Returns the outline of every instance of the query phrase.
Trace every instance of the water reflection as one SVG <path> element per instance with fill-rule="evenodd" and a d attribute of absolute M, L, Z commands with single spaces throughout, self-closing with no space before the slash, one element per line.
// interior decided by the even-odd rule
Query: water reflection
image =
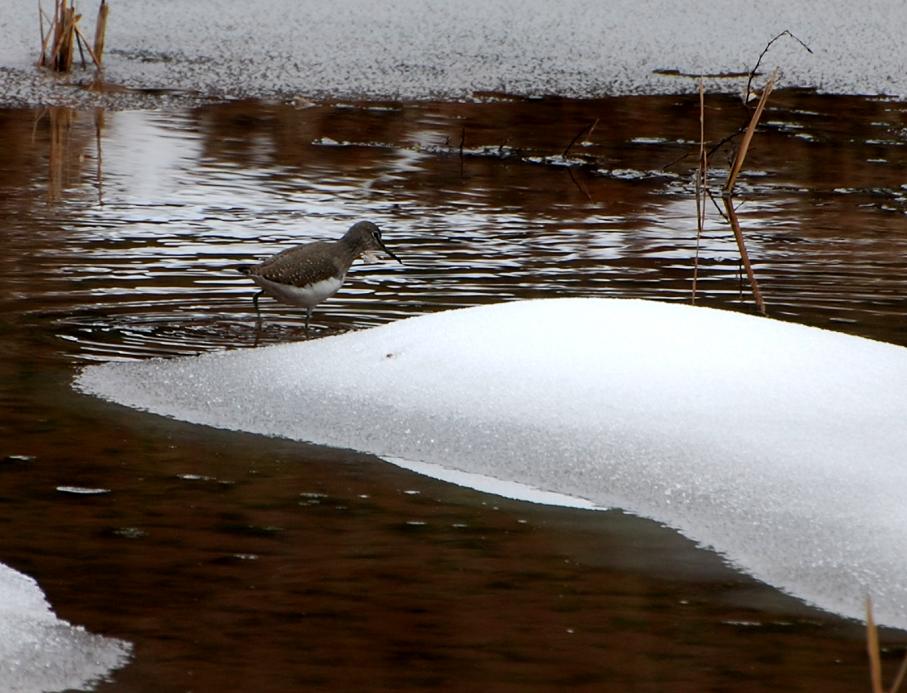
<path fill-rule="evenodd" d="M 360 267 L 352 273 L 349 289 L 319 310 L 331 329 L 362 327 L 413 312 L 530 295 L 585 294 L 629 295 L 684 300 L 690 288 L 694 216 L 687 179 L 672 172 L 660 175 L 657 166 L 687 144 L 677 126 L 679 106 L 676 98 L 638 100 L 645 113 L 621 120 L 617 100 L 578 104 L 558 101 L 528 109 L 525 103 L 396 105 L 362 108 L 343 104 L 301 109 L 242 102 L 183 114 L 113 113 L 103 140 L 108 159 L 106 205 L 83 208 L 68 229 L 73 262 L 60 271 L 79 286 L 62 290 L 76 297 L 103 276 L 104 289 L 89 291 L 90 309 L 105 314 L 151 310 L 165 299 L 212 323 L 245 319 L 241 300 L 252 288 L 229 271 L 234 264 L 256 259 L 295 242 L 339 235 L 352 217 L 372 218 L 382 225 L 408 259 L 410 268 Z M 759 276 L 765 283 L 768 303 L 799 319 L 821 324 L 841 316 L 795 311 L 783 290 L 814 268 L 809 261 L 794 269 L 789 261 L 799 238 L 833 207 L 835 234 L 840 234 L 842 212 L 865 228 L 872 208 L 898 208 L 904 192 L 893 179 L 886 188 L 875 169 L 873 190 L 838 187 L 867 157 L 865 151 L 840 160 L 853 141 L 825 146 L 790 139 L 807 125 L 825 139 L 819 110 L 778 106 L 752 153 L 755 169 L 744 175 L 741 216 Z M 741 305 L 737 253 L 731 234 L 712 218 L 701 248 L 703 300 L 708 304 Z M 580 109 L 602 113 L 608 128 L 581 143 L 583 158 L 596 164 L 569 171 L 556 160 L 575 124 L 585 119 Z M 876 275 L 876 266 L 863 268 L 852 246 L 872 243 L 857 230 L 832 239 L 852 282 Z M 215 328 L 200 335 L 192 350 L 230 345 L 234 334 L 224 325 L 222 339 Z M 70 116 L 57 116 L 49 140 L 54 159 L 61 161 L 62 134 L 72 129 Z M 296 313 L 274 306 L 275 338 L 283 338 Z M 724 103 L 715 129 L 740 117 L 730 103 Z M 843 204 L 832 198 L 813 208 L 816 194 L 831 185 Z M 808 186 L 793 191 L 788 180 L 793 172 L 810 176 Z M 461 163 L 457 146 L 458 127 L 472 145 Z M 663 127 L 659 136 L 639 134 L 652 128 L 647 116 Z M 49 187 L 58 196 L 63 176 L 53 176 Z M 892 295 L 902 295 L 903 285 L 892 274 Z M 363 315 L 367 294 L 377 298 Z M 794 94 L 785 98 L 797 103 L 808 97 Z M 501 155 L 505 145 L 519 156 Z M 828 299 L 820 284 L 812 292 Z"/>
<path fill-rule="evenodd" d="M 0 253 L 0 326 L 7 346 L 0 360 L 3 454 L 34 454 L 27 472 L 0 471 L 8 525 L 0 557 L 44 581 L 62 615 L 137 643 L 136 661 L 110 690 L 141 690 L 143 676 L 213 690 L 247 680 L 250 688 L 333 687 L 456 685 L 525 689 L 527 670 L 547 687 L 586 684 L 685 690 L 740 686 L 742 672 L 754 672 L 750 688 L 851 689 L 864 678 L 860 632 L 794 603 L 722 567 L 718 559 L 633 518 L 601 517 L 495 502 L 348 455 L 184 426 L 86 401 L 68 391 L 73 363 L 252 346 L 255 339 L 254 286 L 231 268 L 299 242 L 341 235 L 354 219 L 374 220 L 406 264 L 355 265 L 341 291 L 314 311 L 313 326 L 319 335 L 361 328 L 421 313 L 514 298 L 572 295 L 690 301 L 697 230 L 692 175 L 698 112 L 695 97 L 634 97 L 590 101 L 498 99 L 482 103 L 321 103 L 308 108 L 245 102 L 174 112 L 0 112 L 0 205 L 5 253 Z M 737 210 L 770 315 L 907 345 L 906 106 L 897 102 L 775 92 L 740 183 L 745 204 Z M 732 233 L 713 212 L 700 244 L 699 303 L 752 311 Z M 264 342 L 301 338 L 304 314 L 264 301 Z M 742 117 L 734 99 L 712 99 L 707 137 L 724 136 Z M 601 123 L 568 152 L 583 164 L 568 168 L 560 158 L 571 139 L 597 117 Z M 102 488 L 111 492 L 83 498 L 54 491 L 57 487 Z M 148 619 L 148 595 L 161 595 L 160 619 Z M 352 651 L 367 653 L 358 673 L 343 664 Z M 263 596 L 249 602 L 249 584 Z"/>

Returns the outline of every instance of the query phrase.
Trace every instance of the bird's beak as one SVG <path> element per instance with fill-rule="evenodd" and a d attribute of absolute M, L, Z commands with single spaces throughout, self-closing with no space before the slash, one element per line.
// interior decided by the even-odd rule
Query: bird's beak
<path fill-rule="evenodd" d="M 384 245 L 383 241 L 379 238 L 378 240 L 379 244 L 384 252 L 386 253 L 400 264 L 404 264 L 400 258 L 398 257 Z"/>

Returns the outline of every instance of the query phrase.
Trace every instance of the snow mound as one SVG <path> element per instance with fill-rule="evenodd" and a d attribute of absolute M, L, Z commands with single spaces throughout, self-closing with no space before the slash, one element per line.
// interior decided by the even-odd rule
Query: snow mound
<path fill-rule="evenodd" d="M 902 497 L 907 484 L 907 349 L 809 327 L 723 311 L 635 300 L 595 299 L 550 299 L 506 303 L 421 316 L 365 331 L 315 341 L 173 359 L 90 366 L 77 377 L 77 388 L 119 403 L 191 422 L 366 451 L 423 472 L 481 486 L 483 476 L 553 502 L 566 495 L 585 507 L 615 506 L 665 523 L 717 551 L 754 576 L 828 610 L 858 618 L 866 595 L 871 593 L 880 622 L 907 628 L 907 506 Z"/>
<path fill-rule="evenodd" d="M 131 646 L 126 642 L 92 634 L 57 618 L 50 608 L 41 590 L 33 579 L 0 563 L 0 687 L 6 693 L 25 693 L 82 689 L 100 681 L 113 670 L 123 666 L 128 660 Z"/>

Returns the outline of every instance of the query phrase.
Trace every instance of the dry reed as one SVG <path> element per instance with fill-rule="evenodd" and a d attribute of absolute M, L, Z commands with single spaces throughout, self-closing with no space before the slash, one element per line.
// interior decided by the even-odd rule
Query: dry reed
<path fill-rule="evenodd" d="M 723 191 L 723 199 L 726 217 L 733 230 L 740 254 L 757 308 L 762 315 L 766 315 L 766 309 L 756 277 L 751 264 L 732 198 L 733 189 L 750 147 L 755 131 L 778 76 L 777 68 L 769 78 L 764 86 L 759 101 L 741 140 Z"/>
<path fill-rule="evenodd" d="M 464 178 L 464 149 L 466 128 L 464 124 L 461 129 L 461 135 L 459 145 L 459 167 L 460 179 Z"/>
<path fill-rule="evenodd" d="M 106 0 L 102 0 L 99 7 L 94 40 L 94 54 L 98 67 L 101 67 L 106 34 L 107 21 L 109 12 L 109 7 Z"/>
<path fill-rule="evenodd" d="M 38 65 L 64 74 L 72 70 L 76 47 L 82 57 L 82 66 L 86 67 L 85 55 L 86 51 L 100 74 L 101 68 L 101 57 L 103 50 L 109 8 L 105 0 L 101 0 L 95 32 L 94 48 L 90 45 L 79 27 L 82 16 L 76 12 L 74 0 L 60 0 L 56 0 L 52 19 L 48 17 L 39 4 L 39 28 L 41 39 L 41 52 Z M 45 32 L 45 21 L 50 25 Z"/>
<path fill-rule="evenodd" d="M 700 76 L 699 85 L 700 127 L 700 139 L 699 162 L 695 180 L 696 184 L 696 202 L 697 226 L 696 249 L 694 259 L 694 267 L 692 293 L 692 303 L 695 304 L 697 296 L 699 260 L 701 240 L 704 228 L 705 216 L 705 191 L 707 187 L 707 155 L 705 151 L 704 125 L 705 121 L 704 100 L 704 81 Z"/>
<path fill-rule="evenodd" d="M 885 693 L 882 685 L 881 666 L 878 634 L 873 615 L 871 599 L 867 596 L 866 603 L 867 649 L 870 665 L 870 677 L 872 693 Z"/>
<path fill-rule="evenodd" d="M 866 640 L 867 650 L 870 666 L 870 680 L 872 693 L 886 693 L 882 681 L 881 654 L 878 632 L 873 613 L 871 598 L 866 597 L 866 620 L 867 636 Z M 904 657 L 891 687 L 887 693 L 897 693 L 907 674 L 907 652 Z"/>
<path fill-rule="evenodd" d="M 775 69 L 763 88 L 762 94 L 752 116 L 738 148 L 735 158 L 724 189 L 724 195 L 730 195 L 732 191 L 738 175 L 742 167 L 749 149 L 756 128 L 764 110 L 766 102 L 773 89 L 779 72 Z"/>

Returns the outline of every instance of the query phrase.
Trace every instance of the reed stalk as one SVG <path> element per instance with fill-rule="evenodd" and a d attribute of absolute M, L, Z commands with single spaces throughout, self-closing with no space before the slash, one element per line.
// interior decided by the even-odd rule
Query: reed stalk
<path fill-rule="evenodd" d="M 77 14 L 73 0 L 56 0 L 52 20 L 39 5 L 39 28 L 41 40 L 41 54 L 37 65 L 47 67 L 57 72 L 66 73 L 72 71 L 74 52 L 77 47 L 81 57 L 83 67 L 86 67 L 85 52 L 89 55 L 96 68 L 100 73 L 109 7 L 105 0 L 101 0 L 95 32 L 94 47 L 89 43 L 79 27 L 82 15 Z M 49 23 L 49 28 L 45 32 L 45 20 Z"/>
<path fill-rule="evenodd" d="M 101 0 L 98 12 L 94 41 L 94 55 L 97 67 L 100 69 L 102 60 L 106 34 L 107 21 L 109 12 L 109 7 L 106 0 Z"/>
<path fill-rule="evenodd" d="M 899 690 L 907 674 L 907 652 L 899 668 L 889 693 L 897 693 Z"/>
<path fill-rule="evenodd" d="M 885 693 L 882 684 L 880 653 L 879 648 L 878 632 L 874 621 L 871 598 L 867 596 L 866 603 L 867 649 L 870 665 L 870 677 L 872 693 Z"/>
<path fill-rule="evenodd" d="M 55 10 L 52 30 L 53 34 L 53 42 L 49 62 L 54 70 L 60 72 L 68 72 L 72 63 L 72 52 L 73 48 L 72 33 L 73 21 L 75 16 L 73 7 L 67 7 L 65 0 L 58 0 Z"/>
<path fill-rule="evenodd" d="M 728 195 L 724 195 L 723 200 L 725 207 L 725 213 L 734 233 L 740 254 L 758 311 L 763 315 L 766 315 L 766 310 L 759 286 L 754 273 L 747 251 L 737 215 L 733 205 L 733 199 Z"/>
<path fill-rule="evenodd" d="M 775 69 L 763 88 L 762 94 L 748 126 L 742 138 L 724 189 L 725 196 L 731 194 L 738 175 L 743 165 L 756 128 L 764 110 L 767 100 L 773 89 L 779 72 Z"/>
<path fill-rule="evenodd" d="M 699 81 L 700 129 L 699 164 L 695 178 L 696 186 L 696 203 L 697 225 L 696 247 L 694 259 L 694 266 L 691 304 L 695 304 L 697 297 L 699 262 L 701 239 L 703 233 L 705 217 L 705 194 L 707 170 L 707 156 L 705 151 L 704 134 L 704 122 L 705 118 L 704 103 L 704 83 L 701 76 Z"/>

